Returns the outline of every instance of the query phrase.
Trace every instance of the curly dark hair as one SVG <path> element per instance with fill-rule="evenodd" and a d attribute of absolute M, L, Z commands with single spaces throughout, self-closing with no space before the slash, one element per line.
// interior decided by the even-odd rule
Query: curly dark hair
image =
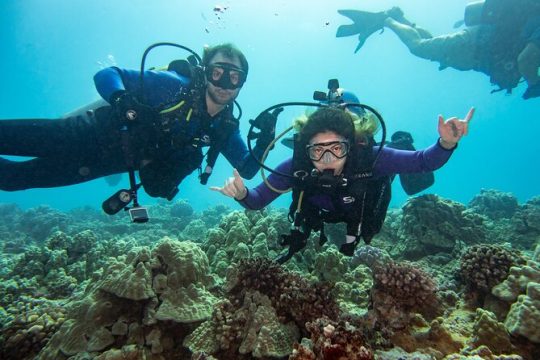
<path fill-rule="evenodd" d="M 216 54 L 221 53 L 226 57 L 232 59 L 236 57 L 238 58 L 241 64 L 242 69 L 247 76 L 249 69 L 249 65 L 247 60 L 244 54 L 234 45 L 230 43 L 224 43 L 226 44 L 221 44 L 210 47 L 205 47 L 203 51 L 202 64 L 205 67 L 210 64 L 211 60 L 215 57 Z"/>
<path fill-rule="evenodd" d="M 322 107 L 310 115 L 306 123 L 299 132 L 299 140 L 302 145 L 307 145 L 312 137 L 319 133 L 326 132 L 333 132 L 344 137 L 352 144 L 354 144 L 355 134 L 354 118 L 350 113 L 338 108 L 326 107 Z"/>

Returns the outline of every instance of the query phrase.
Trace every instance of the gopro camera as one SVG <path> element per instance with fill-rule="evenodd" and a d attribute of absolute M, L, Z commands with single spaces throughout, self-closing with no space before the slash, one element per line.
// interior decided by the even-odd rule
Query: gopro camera
<path fill-rule="evenodd" d="M 328 82 L 328 93 L 320 91 L 315 91 L 313 95 L 313 99 L 320 102 L 326 102 L 330 105 L 333 105 L 337 103 L 341 103 L 341 96 L 338 91 L 339 83 L 338 79 L 330 79 Z"/>
<path fill-rule="evenodd" d="M 330 105 L 338 103 L 341 103 L 341 96 L 339 92 L 338 91 L 339 85 L 339 81 L 336 79 L 330 79 L 328 82 L 328 92 L 327 99 Z"/>
<path fill-rule="evenodd" d="M 148 212 L 147 208 L 140 206 L 136 206 L 138 207 L 133 207 L 128 210 L 130 217 L 132 222 L 139 223 L 146 223 L 149 219 Z"/>

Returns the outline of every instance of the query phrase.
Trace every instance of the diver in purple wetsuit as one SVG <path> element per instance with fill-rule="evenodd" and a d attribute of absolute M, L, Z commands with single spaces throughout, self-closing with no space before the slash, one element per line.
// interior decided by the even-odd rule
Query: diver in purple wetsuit
<path fill-rule="evenodd" d="M 283 263 L 305 246 L 312 231 L 321 231 L 321 243 L 325 243 L 324 223 L 346 222 L 347 226 L 346 241 L 339 249 L 344 255 L 352 256 L 361 237 L 367 244 L 381 228 L 390 198 L 390 176 L 401 173 L 417 173 L 436 170 L 446 163 L 462 136 L 468 133 L 468 124 L 474 113 L 473 107 L 463 120 L 453 117 L 445 121 L 440 115 L 438 129 L 440 137 L 435 144 L 423 150 L 414 151 L 400 150 L 383 147 L 382 151 L 372 140 L 376 126 L 369 117 L 360 118 L 340 108 L 324 107 L 310 115 L 302 125 L 296 138 L 293 158 L 285 160 L 276 169 L 277 173 L 271 174 L 266 181 L 252 189 L 248 190 L 238 172 L 233 170 L 234 176 L 228 179 L 222 187 L 211 188 L 235 199 L 246 209 L 260 209 L 269 204 L 288 189 L 293 188 L 293 201 L 289 215 L 294 221 L 294 228 L 289 235 L 283 235 L 283 245 L 289 245 L 289 251 L 277 261 Z"/>

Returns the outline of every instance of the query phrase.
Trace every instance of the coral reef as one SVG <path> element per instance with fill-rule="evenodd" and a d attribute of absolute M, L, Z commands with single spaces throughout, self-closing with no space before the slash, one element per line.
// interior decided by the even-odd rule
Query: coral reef
<path fill-rule="evenodd" d="M 519 208 L 516 214 L 513 219 L 514 226 L 516 231 L 523 234 L 528 233 L 540 234 L 540 196 L 538 196 L 533 198 L 526 202 L 523 206 Z"/>
<path fill-rule="evenodd" d="M 80 286 L 91 277 L 94 272 L 104 266 L 108 255 L 113 256 L 125 252 L 125 243 L 116 241 L 106 242 L 99 242 L 94 232 L 86 230 L 70 236 L 60 231 L 55 232 L 45 240 L 43 244 L 29 246 L 25 252 L 14 261 L 6 279 L 0 283 L 0 305 L 5 305 L 16 300 L 20 296 L 24 295 L 37 297 L 42 296 L 52 299 L 56 299 L 68 297 Z"/>
<path fill-rule="evenodd" d="M 373 309 L 377 314 L 378 321 L 388 325 L 392 328 L 400 328 L 407 325 L 409 312 L 417 312 L 433 316 L 438 304 L 436 293 L 437 287 L 431 276 L 422 270 L 408 263 L 397 263 L 391 262 L 374 269 L 373 275 L 374 281 L 374 285 L 371 293 L 373 305 Z"/>
<path fill-rule="evenodd" d="M 331 293 L 331 287 L 323 283 L 312 284 L 300 276 L 289 271 L 271 260 L 256 258 L 242 260 L 228 273 L 227 286 L 227 300 L 218 304 L 213 313 L 211 319 L 199 326 L 196 331 L 187 337 L 184 343 L 192 352 L 203 352 L 223 359 L 232 358 L 250 354 L 255 357 L 272 356 L 282 357 L 291 353 L 293 344 L 300 339 L 300 334 L 307 334 L 306 324 L 324 316 L 338 318 L 338 307 Z"/>
<path fill-rule="evenodd" d="M 63 323 L 65 318 L 65 311 L 61 303 L 54 301 L 26 298 L 21 298 L 18 302 L 14 304 L 7 309 L 7 313 L 11 315 L 8 323 L 1 327 L 0 334 L 0 358 L 5 359 L 33 359 L 48 342 L 53 335 Z"/>
<path fill-rule="evenodd" d="M 345 314 L 356 317 L 363 316 L 367 311 L 371 299 L 370 290 L 373 284 L 372 274 L 370 269 L 362 265 L 360 265 L 342 275 L 340 281 L 335 282 L 334 290 L 333 292 L 339 305 L 340 310 Z"/>
<path fill-rule="evenodd" d="M 507 354 L 514 353 L 516 349 L 511 342 L 510 337 L 503 323 L 499 322 L 493 313 L 480 308 L 476 309 L 476 317 L 473 329 L 473 336 L 470 343 L 476 348 L 482 346 L 486 346 L 495 354 Z"/>
<path fill-rule="evenodd" d="M 182 199 L 178 200 L 176 200 L 170 207 L 170 216 L 177 218 L 183 218 L 190 217 L 193 215 L 194 211 L 191 205 L 186 200 Z"/>
<path fill-rule="evenodd" d="M 403 207 L 402 227 L 400 235 L 407 239 L 416 239 L 417 243 L 409 244 L 402 244 L 402 246 L 410 246 L 409 255 L 415 257 L 422 256 L 439 251 L 451 252 L 458 240 L 468 244 L 474 244 L 484 242 L 486 235 L 483 217 L 467 209 L 459 203 L 430 194 L 412 198 Z"/>
<path fill-rule="evenodd" d="M 238 358 L 243 355 L 251 355 L 256 358 L 267 357 L 280 357 L 287 356 L 291 351 L 293 345 L 299 338 L 299 330 L 293 322 L 281 323 L 269 298 L 257 292 L 244 292 L 244 297 L 241 302 L 241 306 L 237 308 L 228 301 L 221 302 L 216 307 L 211 319 L 200 326 L 184 340 L 184 344 L 194 352 L 202 352 L 213 355 L 219 359 Z"/>
<path fill-rule="evenodd" d="M 325 315 L 331 318 L 336 318 L 338 314 L 338 307 L 332 295 L 332 286 L 327 283 L 310 283 L 299 275 L 286 271 L 283 267 L 268 259 L 257 258 L 255 259 L 241 261 L 228 278 L 227 290 L 229 295 L 234 299 L 242 298 L 242 294 L 248 290 L 256 290 L 269 297 L 278 315 L 288 320 L 293 320 L 301 328 L 307 323 Z"/>
<path fill-rule="evenodd" d="M 518 209 L 519 206 L 517 198 L 511 193 L 507 193 L 492 189 L 481 189 L 480 194 L 478 194 L 468 203 L 468 208 L 493 220 L 506 219 L 510 219 Z"/>
<path fill-rule="evenodd" d="M 186 353 L 180 342 L 192 328 L 190 324 L 208 319 L 217 300 L 205 287 L 212 284 L 212 277 L 208 275 L 209 267 L 207 257 L 196 244 L 189 242 L 181 242 L 165 237 L 151 250 L 145 247 L 135 248 L 127 255 L 112 260 L 104 270 L 100 278 L 88 287 L 83 298 L 70 304 L 66 321 L 39 355 L 39 359 L 64 359 L 63 355 L 72 356 L 88 352 L 101 353 L 103 359 L 106 352 L 113 353 L 131 344 L 138 344 L 139 348 L 131 351 L 154 359 L 169 358 L 173 354 Z"/>
<path fill-rule="evenodd" d="M 350 262 L 352 267 L 358 266 L 360 264 L 364 265 L 370 268 L 374 268 L 388 263 L 392 261 L 391 257 L 387 252 L 382 249 L 368 245 L 364 245 L 357 248 Z"/>
<path fill-rule="evenodd" d="M 264 257 L 275 258 L 282 248 L 278 243 L 279 235 L 287 232 L 289 224 L 284 213 L 276 211 L 256 211 L 246 212 L 234 211 L 222 217 L 219 227 L 208 230 L 205 244 L 201 245 L 208 255 L 211 267 L 220 277 L 225 278 L 229 267 L 244 259 L 256 257 Z"/>
<path fill-rule="evenodd" d="M 343 274 L 347 273 L 349 269 L 349 258 L 340 253 L 337 248 L 332 246 L 333 247 L 328 247 L 323 251 L 316 254 L 312 273 L 320 279 L 325 281 L 336 282 L 343 279 Z"/>
<path fill-rule="evenodd" d="M 511 303 L 517 300 L 519 295 L 525 293 L 527 285 L 532 282 L 535 283 L 540 283 L 540 264 L 536 261 L 531 260 L 520 266 L 512 266 L 509 270 L 509 274 L 505 280 L 492 288 L 492 294 L 502 300 Z"/>
<path fill-rule="evenodd" d="M 494 286 L 502 282 L 508 275 L 509 271 L 512 266 L 523 262 L 522 257 L 516 252 L 497 245 L 482 244 L 472 246 L 465 251 L 461 257 L 459 275 L 470 291 L 477 292 L 481 294 L 488 294 Z"/>
<path fill-rule="evenodd" d="M 522 295 L 519 295 L 517 301 L 513 303 L 507 316 L 504 323 L 509 332 L 515 335 L 521 335 L 535 343 L 540 343 L 540 314 L 540 283 L 531 282 L 527 284 L 526 293 Z"/>
<path fill-rule="evenodd" d="M 232 211 L 220 205 L 199 214 L 185 201 L 170 203 L 163 201 L 151 206 L 152 226 L 131 224 L 120 217 L 107 217 L 90 208 L 76 209 L 64 214 L 45 207 L 24 211 L 15 206 L 0 205 L 1 266 L 0 271 L 0 358 L 56 360 L 109 359 L 255 359 L 358 359 L 540 359 L 540 335 L 536 326 L 540 320 L 540 244 L 537 248 L 540 201 L 536 197 L 516 208 L 514 196 L 490 190 L 480 193 L 467 207 L 431 194 L 411 199 L 405 208 L 390 210 L 383 229 L 369 246 L 359 246 L 353 258 L 343 257 L 331 240 L 322 246 L 314 233 L 305 248 L 283 267 L 269 260 L 285 250 L 279 244 L 279 235 L 289 230 L 285 211 Z M 484 304 L 469 302 L 473 292 L 481 294 Z M 342 228 L 328 228 L 339 243 Z M 23 220 L 36 224 L 35 233 L 29 230 Z M 480 244 L 489 238 L 490 244 Z"/>
<path fill-rule="evenodd" d="M 30 234 L 32 237 L 38 241 L 42 241 L 44 240 L 55 231 L 62 231 L 66 229 L 68 225 L 69 219 L 66 215 L 48 206 L 39 206 L 25 211 L 18 220 L 16 226 L 17 230 Z"/>
<path fill-rule="evenodd" d="M 306 327 L 311 336 L 310 346 L 305 342 L 294 345 L 296 346 L 288 360 L 306 360 L 310 359 L 333 360 L 345 359 L 350 360 L 374 360 L 373 353 L 366 344 L 362 329 L 357 328 L 351 324 L 344 320 L 337 322 L 324 317 L 306 324 Z"/>

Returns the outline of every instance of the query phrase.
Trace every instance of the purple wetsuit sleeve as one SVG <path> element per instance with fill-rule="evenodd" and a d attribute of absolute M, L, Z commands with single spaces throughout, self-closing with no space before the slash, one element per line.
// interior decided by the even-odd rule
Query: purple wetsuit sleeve
<path fill-rule="evenodd" d="M 448 150 L 443 148 L 438 141 L 435 144 L 425 149 L 416 151 L 401 150 L 384 147 L 374 169 L 374 175 L 380 176 L 404 173 L 417 173 L 433 171 L 440 168 L 447 162 L 455 148 Z M 375 154 L 379 148 L 375 146 L 374 150 Z"/>
<path fill-rule="evenodd" d="M 258 210 L 263 208 L 269 204 L 282 194 L 274 191 L 264 182 L 259 184 L 259 185 L 252 189 L 248 189 L 247 195 L 243 200 L 237 201 L 245 208 L 254 210 Z M 267 179 L 271 186 L 279 190 L 287 190 L 292 186 L 292 182 L 290 178 L 285 177 L 272 173 Z M 288 159 L 280 164 L 276 169 L 278 171 L 285 174 L 292 174 L 292 159 Z"/>

